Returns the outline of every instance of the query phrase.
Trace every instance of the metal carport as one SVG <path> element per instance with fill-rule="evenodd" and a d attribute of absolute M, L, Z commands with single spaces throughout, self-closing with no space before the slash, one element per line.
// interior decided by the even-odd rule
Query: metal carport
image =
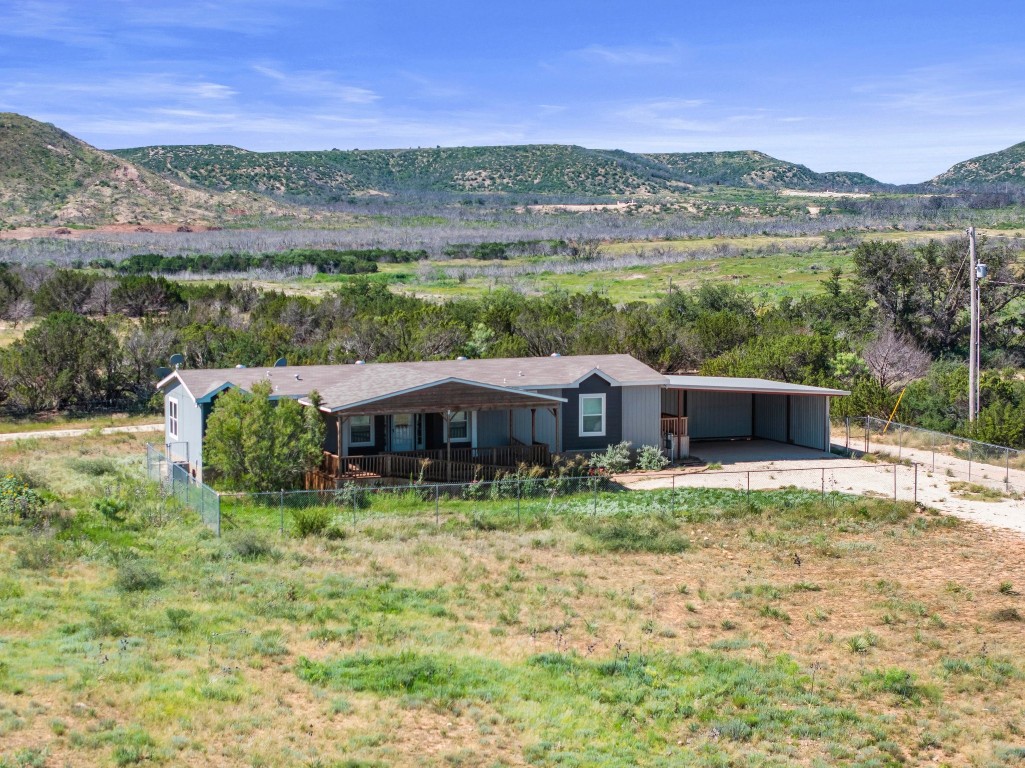
<path fill-rule="evenodd" d="M 686 417 L 688 440 L 710 440 L 760 438 L 829 452 L 830 442 L 830 398 L 848 395 L 848 391 L 753 378 L 670 375 L 662 396 L 663 417 Z"/>

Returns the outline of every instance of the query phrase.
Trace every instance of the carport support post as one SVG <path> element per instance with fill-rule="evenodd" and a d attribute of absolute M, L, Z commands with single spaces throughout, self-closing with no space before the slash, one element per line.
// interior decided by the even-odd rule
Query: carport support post
<path fill-rule="evenodd" d="M 451 432 L 450 425 L 454 412 L 450 410 L 446 410 L 442 415 L 445 427 L 446 449 L 446 481 L 451 482 Z"/>

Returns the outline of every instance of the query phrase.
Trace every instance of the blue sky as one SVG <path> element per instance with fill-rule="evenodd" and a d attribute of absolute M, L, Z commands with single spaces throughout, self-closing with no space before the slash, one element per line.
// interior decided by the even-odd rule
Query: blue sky
<path fill-rule="evenodd" d="M 405 1 L 393 0 L 276 0 L 0 0 L 0 111 L 13 111 L 56 124 L 102 149 L 168 143 L 226 143 L 255 150 L 474 145 L 547 142 L 641 151 L 756 149 L 819 170 L 858 170 L 892 183 L 923 181 L 963 159 L 1025 140 L 1025 9 L 1016 0 L 951 2 L 757 0 L 589 2 L 462 0 Z"/>

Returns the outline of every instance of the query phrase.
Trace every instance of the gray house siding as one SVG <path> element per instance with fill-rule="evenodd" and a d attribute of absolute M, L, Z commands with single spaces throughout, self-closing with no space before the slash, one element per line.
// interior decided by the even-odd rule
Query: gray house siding
<path fill-rule="evenodd" d="M 752 435 L 752 395 L 747 393 L 734 393 L 696 390 L 687 393 L 687 411 L 689 434 L 692 439 L 748 437 Z"/>
<path fill-rule="evenodd" d="M 497 410 L 495 411 L 480 411 L 476 413 L 477 445 L 482 448 L 501 447 L 509 445 L 509 410 Z"/>
<path fill-rule="evenodd" d="M 592 375 L 580 383 L 576 389 L 567 389 L 562 391 L 562 397 L 566 398 L 566 402 L 563 406 L 563 433 L 562 448 L 569 451 L 588 450 L 604 450 L 607 446 L 621 442 L 623 438 L 623 388 L 610 385 L 606 380 L 597 375 Z M 604 393 L 606 397 L 605 435 L 593 437 L 580 436 L 579 409 L 580 395 Z"/>
<path fill-rule="evenodd" d="M 196 470 L 197 476 L 202 476 L 202 446 L 205 424 L 204 408 L 195 402 L 183 385 L 177 383 L 166 393 L 164 405 L 165 446 L 169 452 L 169 458 L 176 461 L 187 461 L 192 469 Z M 178 434 L 174 437 L 170 432 L 170 410 L 172 399 L 178 402 Z"/>
<path fill-rule="evenodd" d="M 635 386 L 622 388 L 622 439 L 631 442 L 635 450 L 646 445 L 659 446 L 661 437 L 660 411 L 662 387 L 656 386 Z"/>

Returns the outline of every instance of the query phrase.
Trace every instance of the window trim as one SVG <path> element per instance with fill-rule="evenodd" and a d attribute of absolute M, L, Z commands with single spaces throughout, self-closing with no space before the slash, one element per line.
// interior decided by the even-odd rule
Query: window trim
<path fill-rule="evenodd" d="M 607 432 L 607 402 L 605 393 L 588 393 L 579 395 L 578 404 L 578 433 L 580 437 L 605 437 Z M 595 399 L 600 400 L 601 406 L 601 431 L 585 431 L 584 426 L 584 400 Z M 596 414 L 586 414 L 593 417 Z"/>
<path fill-rule="evenodd" d="M 179 425 L 180 415 L 179 400 L 174 397 L 167 397 L 168 406 L 167 413 L 167 426 L 168 436 L 177 440 L 179 435 L 180 423 Z"/>
<path fill-rule="evenodd" d="M 467 443 L 472 442 L 472 411 L 454 411 L 453 417 L 457 414 L 461 413 L 465 414 L 466 433 L 466 437 L 452 437 L 449 440 L 450 425 L 454 418 L 444 420 L 444 437 L 446 442 L 457 443 Z M 461 424 L 464 420 L 459 420 Z"/>
<path fill-rule="evenodd" d="M 347 433 L 348 442 L 348 446 L 353 447 L 371 447 L 376 444 L 375 435 L 375 417 L 371 415 L 354 415 L 349 417 L 347 425 L 348 435 Z M 369 441 L 354 441 L 352 436 L 353 418 L 367 418 L 369 423 Z"/>

